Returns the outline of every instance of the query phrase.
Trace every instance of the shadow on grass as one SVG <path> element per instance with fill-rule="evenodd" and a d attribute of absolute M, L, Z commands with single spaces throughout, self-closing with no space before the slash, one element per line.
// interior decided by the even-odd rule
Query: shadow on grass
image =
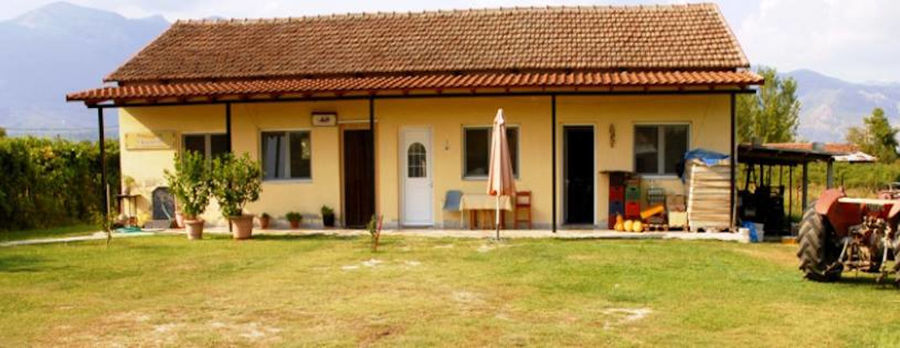
<path fill-rule="evenodd" d="M 32 272 L 53 271 L 62 269 L 66 267 L 47 267 L 46 265 L 42 265 L 45 259 L 32 256 L 10 255 L 0 256 L 0 273 L 17 273 Z"/>
<path fill-rule="evenodd" d="M 849 274 L 845 274 L 835 283 L 838 284 L 856 286 L 863 286 L 884 289 L 897 289 L 896 282 L 900 275 L 892 274 L 881 283 L 878 283 L 877 278 L 878 274 L 865 274 L 861 273 L 857 276 L 854 272 Z"/>
<path fill-rule="evenodd" d="M 268 241 L 290 241 L 294 240 L 299 241 L 305 240 L 326 241 L 345 241 L 358 240 L 365 237 L 361 236 L 346 236 L 327 234 L 304 234 L 302 235 L 298 234 L 294 235 L 286 234 L 281 235 L 254 235 L 251 240 Z"/>

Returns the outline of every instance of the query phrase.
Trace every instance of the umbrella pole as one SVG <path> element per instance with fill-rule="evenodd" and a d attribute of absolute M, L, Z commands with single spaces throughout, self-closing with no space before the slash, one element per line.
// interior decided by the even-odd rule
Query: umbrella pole
<path fill-rule="evenodd" d="M 496 234 L 496 238 L 499 242 L 500 238 L 500 196 L 499 193 L 496 197 L 496 207 L 495 216 Z"/>

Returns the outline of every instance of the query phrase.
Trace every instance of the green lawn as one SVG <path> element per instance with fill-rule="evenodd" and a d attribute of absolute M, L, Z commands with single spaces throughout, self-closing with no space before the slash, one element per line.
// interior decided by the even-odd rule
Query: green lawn
<path fill-rule="evenodd" d="M 143 237 L 114 240 L 108 250 L 101 241 L 0 249 L 0 340 L 3 346 L 188 345 L 327 345 L 478 346 L 545 345 L 772 346 L 900 346 L 900 290 L 876 286 L 868 276 L 830 285 L 803 281 L 795 266 L 793 245 L 745 245 L 721 242 L 516 240 L 493 245 L 489 241 L 388 237 L 381 252 L 372 255 L 364 238 L 270 237 L 238 242 L 219 237 L 192 243 L 180 237 Z"/>
<path fill-rule="evenodd" d="M 89 235 L 100 230 L 96 225 L 86 224 L 81 225 L 77 225 L 61 227 L 27 230 L 13 231 L 0 231 L 0 242 L 5 242 L 9 241 L 35 239 L 50 238 L 60 238 L 65 237 Z"/>

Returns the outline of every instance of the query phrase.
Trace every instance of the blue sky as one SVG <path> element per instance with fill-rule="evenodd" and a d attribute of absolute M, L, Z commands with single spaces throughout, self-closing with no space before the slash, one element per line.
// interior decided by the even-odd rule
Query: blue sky
<path fill-rule="evenodd" d="M 900 1 L 890 0 L 722 0 L 713 2 L 718 3 L 752 63 L 771 65 L 784 71 L 807 68 L 851 81 L 900 82 Z M 405 0 L 352 1 L 346 0 L 252 0 L 71 0 L 72 3 L 114 11 L 131 18 L 161 14 L 169 20 L 215 16 L 244 18 L 297 16 L 353 12 L 392 11 L 415 11 L 439 9 L 473 8 L 519 6 L 637 4 L 682 3 L 686 1 L 658 0 L 653 1 L 637 0 L 590 1 L 554 0 L 447 0 L 439 1 Z M 4 0 L 4 10 L 0 15 L 0 20 L 11 18 L 54 0 Z"/>

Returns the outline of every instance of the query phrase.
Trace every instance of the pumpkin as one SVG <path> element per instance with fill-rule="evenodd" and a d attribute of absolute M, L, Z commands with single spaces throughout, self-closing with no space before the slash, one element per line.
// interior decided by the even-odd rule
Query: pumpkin
<path fill-rule="evenodd" d="M 641 221 L 637 220 L 632 224 L 632 231 L 637 232 L 642 232 L 643 230 L 643 225 Z"/>
<path fill-rule="evenodd" d="M 620 231 L 620 232 L 625 230 L 623 218 L 621 214 L 617 214 L 616 218 L 616 222 L 614 226 L 614 230 L 616 231 Z"/>
<path fill-rule="evenodd" d="M 623 228 L 624 226 L 624 231 L 632 231 L 634 221 L 632 220 L 626 220 L 624 223 Z"/>

